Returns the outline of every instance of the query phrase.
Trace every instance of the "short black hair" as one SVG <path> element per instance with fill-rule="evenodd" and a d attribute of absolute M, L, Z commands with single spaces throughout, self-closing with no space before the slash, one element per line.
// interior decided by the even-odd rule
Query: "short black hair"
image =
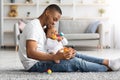
<path fill-rule="evenodd" d="M 47 7 L 45 10 L 45 11 L 48 10 L 54 10 L 58 12 L 62 15 L 62 12 L 59 6 L 55 4 L 52 4 L 48 6 Z"/>

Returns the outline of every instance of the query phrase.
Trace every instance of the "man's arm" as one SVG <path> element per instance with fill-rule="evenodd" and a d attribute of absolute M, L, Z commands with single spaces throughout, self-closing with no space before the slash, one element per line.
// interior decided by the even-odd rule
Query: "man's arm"
<path fill-rule="evenodd" d="M 52 61 L 56 60 L 67 59 L 67 57 L 68 57 L 72 54 L 66 54 L 68 55 L 61 54 L 58 50 L 58 53 L 56 54 L 50 54 L 43 52 L 41 52 L 37 51 L 37 42 L 33 40 L 27 40 L 26 43 L 26 48 L 27 56 L 30 58 L 38 60 L 46 60 L 44 61 L 52 60 Z"/>

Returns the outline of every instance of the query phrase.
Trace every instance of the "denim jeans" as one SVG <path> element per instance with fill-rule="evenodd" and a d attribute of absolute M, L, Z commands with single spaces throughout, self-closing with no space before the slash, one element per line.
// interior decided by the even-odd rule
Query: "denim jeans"
<path fill-rule="evenodd" d="M 30 72 L 45 72 L 49 69 L 50 69 L 54 72 L 73 72 L 77 71 L 84 72 L 105 72 L 109 69 L 104 65 L 102 64 L 103 60 L 103 59 L 93 57 L 84 55 L 79 53 L 76 53 L 75 57 L 69 60 L 60 60 L 60 63 L 56 63 L 53 61 L 41 61 L 36 63 L 33 67 L 28 70 Z"/>

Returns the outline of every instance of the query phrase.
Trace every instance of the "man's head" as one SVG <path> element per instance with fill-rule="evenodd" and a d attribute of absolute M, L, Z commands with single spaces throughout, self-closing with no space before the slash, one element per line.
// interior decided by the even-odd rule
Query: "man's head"
<path fill-rule="evenodd" d="M 62 12 L 59 6 L 55 4 L 52 4 L 48 6 L 44 11 L 42 15 L 44 16 L 43 20 L 44 18 L 44 26 L 50 26 L 48 27 L 55 25 L 55 21 L 56 23 L 60 18 L 62 14 Z"/>
<path fill-rule="evenodd" d="M 46 8 L 44 11 L 51 10 L 57 11 L 58 13 L 62 15 L 62 12 L 59 6 L 55 4 L 52 4 L 47 7 Z"/>

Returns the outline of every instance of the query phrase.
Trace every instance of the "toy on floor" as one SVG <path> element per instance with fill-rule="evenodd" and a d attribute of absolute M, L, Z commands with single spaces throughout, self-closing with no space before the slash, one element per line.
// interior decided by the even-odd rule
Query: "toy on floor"
<path fill-rule="evenodd" d="M 51 68 L 50 70 L 49 68 L 47 71 L 48 74 L 51 74 L 52 72 Z"/>
<path fill-rule="evenodd" d="M 11 5 L 10 8 L 10 12 L 8 14 L 9 17 L 14 17 L 18 16 L 17 7 L 16 5 Z"/>

